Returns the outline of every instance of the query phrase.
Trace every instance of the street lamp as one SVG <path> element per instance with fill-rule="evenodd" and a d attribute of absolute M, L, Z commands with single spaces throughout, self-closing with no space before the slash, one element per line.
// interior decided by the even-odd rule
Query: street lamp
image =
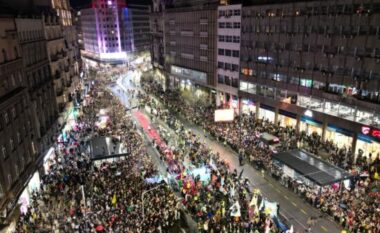
<path fill-rule="evenodd" d="M 147 190 L 143 192 L 141 197 L 142 205 L 142 219 L 144 222 L 145 217 L 144 204 L 144 195 L 149 192 L 153 191 L 166 184 L 164 183 L 162 183 L 157 186 L 151 189 Z"/>

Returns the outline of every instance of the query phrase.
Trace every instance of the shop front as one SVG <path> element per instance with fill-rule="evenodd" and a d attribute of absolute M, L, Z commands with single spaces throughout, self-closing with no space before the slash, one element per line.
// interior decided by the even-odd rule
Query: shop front
<path fill-rule="evenodd" d="M 275 119 L 275 112 L 273 107 L 267 105 L 261 104 L 259 110 L 259 119 L 268 120 L 270 122 L 274 123 Z"/>
<path fill-rule="evenodd" d="M 166 77 L 163 71 L 159 69 L 155 69 L 155 74 L 154 72 L 155 76 L 154 79 L 159 83 L 164 90 L 165 92 L 166 88 Z"/>
<path fill-rule="evenodd" d="M 361 131 L 362 132 L 358 134 L 358 137 L 356 145 L 356 154 L 361 154 L 364 156 L 369 157 L 371 153 L 371 158 L 374 159 L 379 153 L 380 155 L 380 129 L 379 129 L 372 127 L 366 126 L 362 126 Z"/>
<path fill-rule="evenodd" d="M 281 127 L 287 127 L 296 128 L 297 124 L 297 115 L 293 113 L 289 112 L 279 109 L 278 120 L 279 123 Z"/>
<path fill-rule="evenodd" d="M 51 166 L 55 164 L 55 157 L 56 159 L 55 150 L 52 146 L 45 155 L 43 161 L 44 174 L 48 174 L 51 168 Z"/>
<path fill-rule="evenodd" d="M 353 137 L 354 133 L 338 127 L 331 124 L 328 124 L 325 133 L 325 140 L 331 141 L 335 144 L 340 148 L 344 147 L 348 148 L 352 146 L 353 141 Z"/>
<path fill-rule="evenodd" d="M 311 135 L 311 134 L 315 133 L 321 136 L 322 136 L 323 128 L 322 122 L 317 121 L 311 118 L 306 116 L 302 116 L 301 118 L 300 127 L 300 132 L 305 131 L 307 135 Z"/>
<path fill-rule="evenodd" d="M 22 214 L 26 214 L 31 200 L 32 195 L 34 192 L 38 192 L 40 189 L 40 182 L 41 184 L 40 177 L 38 171 L 36 171 L 33 175 L 25 189 L 23 191 L 18 200 L 18 204 L 20 205 L 20 211 Z"/>
<path fill-rule="evenodd" d="M 243 114 L 254 114 L 256 111 L 256 107 L 255 103 L 251 100 L 249 99 L 245 99 L 245 98 L 241 100 L 241 109 Z"/>

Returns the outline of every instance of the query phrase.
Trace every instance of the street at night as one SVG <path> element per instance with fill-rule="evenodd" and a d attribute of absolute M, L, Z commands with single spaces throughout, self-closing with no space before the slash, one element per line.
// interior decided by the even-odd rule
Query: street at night
<path fill-rule="evenodd" d="M 380 233 L 380 65 L 380 0 L 307 1 L 303 0 L 90 0 L 0 0 L 0 233 L 326 233 Z"/>

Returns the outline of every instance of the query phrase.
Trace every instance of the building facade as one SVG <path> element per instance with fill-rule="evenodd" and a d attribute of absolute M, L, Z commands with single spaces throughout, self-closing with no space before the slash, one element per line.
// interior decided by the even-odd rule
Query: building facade
<path fill-rule="evenodd" d="M 37 130 L 37 134 L 36 136 L 39 141 L 39 147 L 37 153 L 42 153 L 47 149 L 52 141 L 51 135 L 46 134 L 54 124 L 58 116 L 58 110 L 55 96 L 54 85 L 50 70 L 48 57 L 46 49 L 46 41 L 44 35 L 43 20 L 37 17 L 33 19 L 29 18 L 17 18 L 15 19 L 18 37 L 21 48 L 24 68 L 25 68 L 26 82 L 30 96 L 31 102 L 31 110 L 34 116 L 36 116 L 35 123 Z"/>
<path fill-rule="evenodd" d="M 217 32 L 215 27 L 217 20 L 216 5 L 207 6 L 201 5 L 194 5 L 196 6 L 174 8 L 165 10 L 164 15 L 165 70 L 169 77 L 169 86 L 175 87 L 178 86 L 190 86 L 195 84 L 205 87 L 215 88 L 216 84 L 215 72 L 216 56 L 216 36 Z"/>
<path fill-rule="evenodd" d="M 28 82 L 25 76 L 22 55 L 22 50 L 19 44 L 18 35 L 14 18 L 7 16 L 0 16 L 0 120 L 0 147 L 1 151 L 0 162 L 0 218 L 7 218 L 25 184 L 34 167 L 33 163 L 36 159 L 37 153 L 36 143 L 38 142 L 36 123 L 36 116 L 33 112 L 34 105 L 31 104 L 28 91 Z"/>
<path fill-rule="evenodd" d="M 132 32 L 132 46 L 131 51 L 134 52 L 142 52 L 149 51 L 150 47 L 150 30 L 149 19 L 150 7 L 145 5 L 141 5 L 129 4 L 128 6 L 129 14 L 131 14 L 129 18 L 131 20 Z"/>
<path fill-rule="evenodd" d="M 316 134 L 341 146 L 351 147 L 357 155 L 360 151 L 375 154 L 380 153 L 380 62 L 379 33 L 380 1 L 360 0 L 309 1 L 293 0 L 285 1 L 280 4 L 275 1 L 261 1 L 229 5 L 229 1 L 220 1 L 219 7 L 214 8 L 212 2 L 175 1 L 172 5 L 158 0 L 153 2 L 153 11 L 151 15 L 151 44 L 152 65 L 156 68 L 155 76 L 157 80 L 168 80 L 165 85 L 175 87 L 196 84 L 216 90 L 216 106 L 239 108 L 244 112 L 254 112 L 257 118 L 263 118 L 283 126 L 295 127 L 298 132 L 303 131 L 307 134 Z"/>
<path fill-rule="evenodd" d="M 162 1 L 158 0 L 153 0 L 153 5 L 151 9 L 150 18 L 150 37 L 151 41 L 150 46 L 150 50 L 151 60 L 154 72 L 155 78 L 165 89 L 168 83 L 167 80 L 167 75 L 164 68 L 165 66 L 165 45 L 164 38 L 165 40 L 164 33 L 164 20 L 165 14 L 164 16 L 165 5 Z"/>
<path fill-rule="evenodd" d="M 238 94 L 240 62 L 240 51 L 241 29 L 241 5 L 225 5 L 218 7 L 217 34 L 217 86 L 216 105 L 219 106 L 223 105 L 235 108 L 238 108 Z"/>
<path fill-rule="evenodd" d="M 126 6 L 125 1 L 121 0 L 92 0 L 92 8 L 81 10 L 81 19 L 84 48 L 82 55 L 87 58 L 96 61 L 114 64 L 122 63 L 128 61 L 135 52 L 149 51 L 149 7 L 135 5 L 130 7 Z"/>
<path fill-rule="evenodd" d="M 76 28 L 73 22 L 72 11 L 68 0 L 55 0 L 46 2 L 42 0 L 36 3 L 48 10 L 43 14 L 43 20 L 44 34 L 46 41 L 47 50 L 51 73 L 54 79 L 54 86 L 59 113 L 62 113 L 59 119 L 59 124 L 62 125 L 65 120 L 65 114 L 70 108 L 71 101 L 75 91 L 75 87 L 79 84 L 80 54 L 78 48 L 78 42 Z"/>
<path fill-rule="evenodd" d="M 341 146 L 351 147 L 357 152 L 362 149 L 367 155 L 379 153 L 380 149 L 380 91 L 380 55 L 379 44 L 380 1 L 355 1 L 337 0 L 335 1 L 297 1 L 293 3 L 245 6 L 242 10 L 241 67 L 239 95 L 242 99 L 242 108 L 253 110 L 258 118 L 264 118 L 284 126 L 291 126 L 308 134 L 316 133 L 326 140 L 331 140 Z"/>

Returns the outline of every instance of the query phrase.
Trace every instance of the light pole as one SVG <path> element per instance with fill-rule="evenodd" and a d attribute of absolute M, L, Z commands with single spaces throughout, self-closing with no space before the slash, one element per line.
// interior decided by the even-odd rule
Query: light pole
<path fill-rule="evenodd" d="M 144 222 L 145 217 L 144 206 L 144 195 L 149 192 L 153 191 L 164 185 L 166 183 L 162 183 L 157 186 L 151 189 L 144 191 L 141 196 L 142 206 L 142 219 Z"/>

